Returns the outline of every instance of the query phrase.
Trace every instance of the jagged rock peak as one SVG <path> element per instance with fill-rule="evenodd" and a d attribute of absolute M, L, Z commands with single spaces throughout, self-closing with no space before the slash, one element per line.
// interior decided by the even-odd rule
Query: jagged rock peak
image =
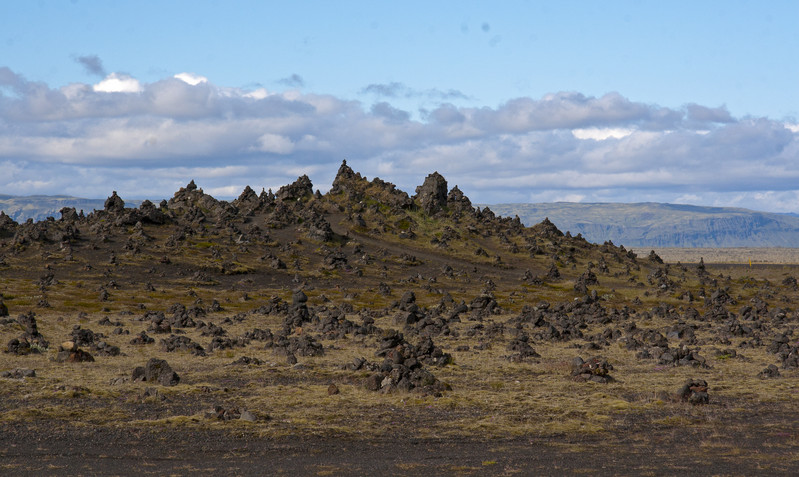
<path fill-rule="evenodd" d="M 433 214 L 443 209 L 447 204 L 447 181 L 437 171 L 427 176 L 423 184 L 416 188 L 416 194 L 415 199 L 418 200 L 423 210 L 428 214 Z"/>
<path fill-rule="evenodd" d="M 471 202 L 456 185 L 450 191 L 447 197 L 447 201 L 448 207 L 457 209 L 462 211 L 469 210 L 473 208 Z"/>
<path fill-rule="evenodd" d="M 307 175 L 303 175 L 297 179 L 294 183 L 281 187 L 276 194 L 277 198 L 283 201 L 290 200 L 297 200 L 309 197 L 314 194 L 312 183 Z"/>
<path fill-rule="evenodd" d="M 242 192 L 236 201 L 235 200 L 236 204 L 243 203 L 256 203 L 259 201 L 259 197 L 249 185 L 247 185 Z"/>
<path fill-rule="evenodd" d="M 260 200 L 265 203 L 270 203 L 274 201 L 275 199 L 275 195 L 270 188 L 267 193 L 267 191 L 263 188 L 262 187 L 262 191 L 259 197 Z"/>
<path fill-rule="evenodd" d="M 392 207 L 409 208 L 413 205 L 413 202 L 406 192 L 397 189 L 395 185 L 389 182 L 384 181 L 377 177 L 370 182 L 359 173 L 355 172 L 343 161 L 331 188 L 329 192 L 332 195 L 345 194 L 349 200 L 357 202 L 362 200 L 366 197 Z"/>
<path fill-rule="evenodd" d="M 6 215 L 4 211 L 0 211 L 0 228 L 7 227 L 12 227 L 17 225 L 17 224 L 10 216 Z"/>
<path fill-rule="evenodd" d="M 347 164 L 346 160 L 343 160 L 341 165 L 333 182 L 329 193 L 336 194 L 347 191 L 347 184 L 353 181 L 359 181 L 363 179 L 360 173 L 355 173 Z"/>
<path fill-rule="evenodd" d="M 197 188 L 197 187 L 193 179 L 192 179 L 189 184 L 185 187 L 186 190 L 191 191 L 196 190 Z"/>
<path fill-rule="evenodd" d="M 538 234 L 544 237 L 562 237 L 564 234 L 546 217 L 543 221 L 536 225 L 531 228 Z"/>
<path fill-rule="evenodd" d="M 104 204 L 104 208 L 106 212 L 114 213 L 123 211 L 125 204 L 123 200 L 118 196 L 116 191 L 113 191 L 111 196 L 107 198 Z"/>

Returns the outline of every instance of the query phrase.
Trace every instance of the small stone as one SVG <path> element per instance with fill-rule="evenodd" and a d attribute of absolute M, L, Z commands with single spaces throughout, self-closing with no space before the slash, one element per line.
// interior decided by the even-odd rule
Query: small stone
<path fill-rule="evenodd" d="M 328 395 L 335 395 L 340 394 L 340 390 L 339 389 L 335 384 L 331 384 L 328 388 L 327 393 L 328 391 Z"/>
<path fill-rule="evenodd" d="M 239 419 L 244 421 L 251 422 L 255 422 L 257 421 L 257 417 L 251 412 L 247 410 L 242 410 L 241 414 Z"/>

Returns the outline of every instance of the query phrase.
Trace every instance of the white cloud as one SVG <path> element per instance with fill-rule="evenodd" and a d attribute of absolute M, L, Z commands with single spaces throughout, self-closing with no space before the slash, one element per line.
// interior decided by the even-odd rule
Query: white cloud
<path fill-rule="evenodd" d="M 111 73 L 98 83 L 93 86 L 93 90 L 97 92 L 114 93 L 114 92 L 127 93 L 137 93 L 142 91 L 142 87 L 138 80 L 130 76 L 117 73 Z"/>
<path fill-rule="evenodd" d="M 243 97 L 247 98 L 258 99 L 263 99 L 270 95 L 270 93 L 264 88 L 259 88 L 255 90 L 247 93 L 243 93 Z"/>
<path fill-rule="evenodd" d="M 254 149 L 261 152 L 274 153 L 283 155 L 291 153 L 294 149 L 294 143 L 288 138 L 277 134 L 267 133 L 260 136 L 257 140 Z"/>
<path fill-rule="evenodd" d="M 208 79 L 206 77 L 198 75 L 191 73 L 184 72 L 180 73 L 174 75 L 174 77 L 190 85 L 194 86 L 203 83 L 208 83 Z"/>
<path fill-rule="evenodd" d="M 241 193 L 245 186 L 232 185 L 230 186 L 213 187 L 208 189 L 204 189 L 204 192 L 213 196 L 218 197 L 232 197 L 237 195 Z"/>
<path fill-rule="evenodd" d="M 634 130 L 629 128 L 585 128 L 581 129 L 576 129 L 572 130 L 572 134 L 578 139 L 584 140 L 589 139 L 600 141 L 610 138 L 618 139 L 623 138 L 632 134 Z"/>

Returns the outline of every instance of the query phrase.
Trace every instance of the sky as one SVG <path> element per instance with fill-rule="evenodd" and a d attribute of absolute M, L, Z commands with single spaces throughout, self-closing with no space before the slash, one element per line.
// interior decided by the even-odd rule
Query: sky
<path fill-rule="evenodd" d="M 477 203 L 548 202 L 667 202 L 799 213 L 799 1 L 463 1 L 173 1 L 0 0 L 0 195 L 63 194 L 102 199 L 115 190 L 125 199 L 166 199 L 191 180 L 219 199 L 234 199 L 247 186 L 276 190 L 306 173 L 321 192 L 328 190 L 342 160 L 369 179 L 380 177 L 411 194 L 435 170 Z"/>

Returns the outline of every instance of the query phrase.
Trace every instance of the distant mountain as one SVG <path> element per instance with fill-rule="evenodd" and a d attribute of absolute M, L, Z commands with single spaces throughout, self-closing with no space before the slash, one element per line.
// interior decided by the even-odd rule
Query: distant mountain
<path fill-rule="evenodd" d="M 799 216 L 792 214 L 782 214 L 762 212 L 739 208 L 713 207 L 657 203 L 558 203 L 506 204 L 487 205 L 494 213 L 504 216 L 518 215 L 524 224 L 530 226 L 540 222 L 547 217 L 562 231 L 570 231 L 572 235 L 580 234 L 591 242 L 600 243 L 607 241 L 631 247 L 799 247 Z"/>
<path fill-rule="evenodd" d="M 47 217 L 53 217 L 57 219 L 61 217 L 59 211 L 65 207 L 74 207 L 79 213 L 82 209 L 86 214 L 96 209 L 103 209 L 105 199 L 89 199 L 67 196 L 47 196 L 43 195 L 23 196 L 0 195 L 0 209 L 17 222 L 24 222 L 31 217 L 35 221 L 46 220 Z M 125 201 L 127 207 L 138 207 L 142 201 Z"/>

